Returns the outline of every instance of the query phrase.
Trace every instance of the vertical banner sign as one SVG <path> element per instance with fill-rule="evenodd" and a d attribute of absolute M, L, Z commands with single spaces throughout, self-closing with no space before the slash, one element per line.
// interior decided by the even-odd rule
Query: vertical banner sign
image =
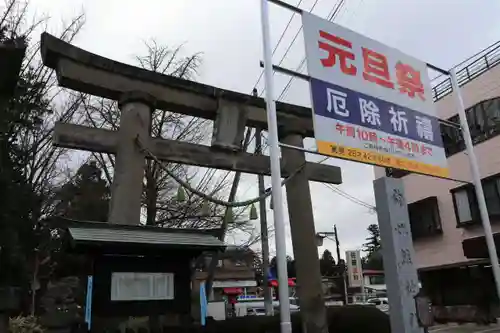
<path fill-rule="evenodd" d="M 323 154 L 364 163 L 442 177 L 448 177 L 447 163 L 438 121 L 435 113 L 426 63 L 404 54 L 394 49 L 309 13 L 303 11 L 302 18 L 308 71 L 310 78 L 311 97 L 315 135 L 318 151 Z"/>
<path fill-rule="evenodd" d="M 93 280 L 93 276 L 88 276 L 87 285 L 86 299 L 85 310 L 85 323 L 87 323 L 88 330 L 90 331 L 91 329 L 92 306 L 92 300 Z"/>
<path fill-rule="evenodd" d="M 415 256 L 412 239 L 407 203 L 405 199 L 403 181 L 399 179 L 385 177 L 374 180 L 374 190 L 381 237 L 384 241 L 382 249 L 384 261 L 384 267 L 390 310 L 391 332 L 418 333 L 425 332 L 420 326 L 416 310 L 416 302 L 415 297 L 419 292 L 419 282 L 414 260 Z"/>
<path fill-rule="evenodd" d="M 348 280 L 350 287 L 362 287 L 363 283 L 362 282 L 363 277 L 362 273 L 362 269 L 361 254 L 359 250 L 355 251 L 346 251 L 346 260 Z"/>
<path fill-rule="evenodd" d="M 206 325 L 207 309 L 208 304 L 207 303 L 206 293 L 205 282 L 201 282 L 200 285 L 200 300 L 201 320 L 201 325 L 204 326 Z"/>

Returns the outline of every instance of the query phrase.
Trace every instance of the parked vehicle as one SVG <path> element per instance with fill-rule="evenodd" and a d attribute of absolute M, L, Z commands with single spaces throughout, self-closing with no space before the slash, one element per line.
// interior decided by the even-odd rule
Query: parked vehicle
<path fill-rule="evenodd" d="M 388 312 L 389 311 L 389 307 L 388 298 L 370 298 L 372 299 L 368 299 L 366 303 L 375 305 L 378 309 L 384 312 Z"/>
<path fill-rule="evenodd" d="M 252 315 L 261 316 L 266 315 L 265 310 L 265 306 L 264 302 L 247 302 L 243 305 L 245 305 L 247 310 L 247 315 Z M 300 310 L 300 307 L 296 305 L 292 304 L 290 304 L 290 311 L 292 312 L 296 312 Z M 279 312 L 279 301 L 273 301 L 273 303 L 274 313 Z"/>

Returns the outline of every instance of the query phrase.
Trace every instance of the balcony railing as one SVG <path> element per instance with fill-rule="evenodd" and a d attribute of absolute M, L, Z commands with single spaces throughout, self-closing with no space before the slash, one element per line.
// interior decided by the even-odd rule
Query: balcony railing
<path fill-rule="evenodd" d="M 457 80 L 460 86 L 464 85 L 500 63 L 500 41 L 499 41 L 466 60 L 454 67 L 457 74 Z M 452 92 L 452 87 L 451 80 L 448 76 L 440 75 L 431 81 L 434 103 Z"/>

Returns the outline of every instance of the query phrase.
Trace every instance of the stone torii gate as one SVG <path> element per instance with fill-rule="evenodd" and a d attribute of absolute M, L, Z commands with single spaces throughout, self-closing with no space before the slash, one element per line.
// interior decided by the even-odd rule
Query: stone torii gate
<path fill-rule="evenodd" d="M 268 157 L 255 155 L 241 151 L 241 143 L 245 126 L 266 129 L 267 121 L 264 100 L 259 98 L 165 75 L 117 62 L 91 53 L 71 45 L 45 32 L 41 38 L 42 59 L 45 65 L 56 70 L 59 85 L 81 92 L 118 101 L 121 110 L 120 127 L 118 132 L 65 123 L 57 123 L 54 130 L 54 144 L 61 147 L 116 154 L 116 160 L 109 217 L 109 222 L 120 224 L 139 224 L 141 199 L 146 153 L 136 146 L 136 137 L 160 160 L 186 164 L 255 174 L 270 175 L 270 162 Z M 325 309 L 322 294 L 321 281 L 309 184 L 309 180 L 333 184 L 341 184 L 341 169 L 337 167 L 306 162 L 303 151 L 283 149 L 281 166 L 283 177 L 287 177 L 302 167 L 286 185 L 291 231 L 298 278 L 300 282 L 299 294 L 302 312 L 308 332 L 324 332 L 324 328 L 318 326 L 325 322 Z M 211 147 L 178 141 L 150 137 L 151 114 L 156 108 L 215 121 Z M 281 142 L 303 148 L 303 138 L 313 136 L 311 109 L 282 103 L 277 103 L 278 120 Z"/>

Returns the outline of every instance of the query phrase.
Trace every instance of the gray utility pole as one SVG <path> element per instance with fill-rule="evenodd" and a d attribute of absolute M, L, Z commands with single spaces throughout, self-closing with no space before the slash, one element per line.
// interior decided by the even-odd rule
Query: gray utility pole
<path fill-rule="evenodd" d="M 269 251 L 266 206 L 266 198 L 260 200 L 259 204 L 260 212 L 261 244 L 262 258 L 263 264 L 262 268 L 263 272 L 263 280 L 264 300 L 266 315 L 273 315 L 272 296 L 271 289 L 269 286 Z M 256 146 L 255 149 L 255 154 L 262 154 L 262 145 L 261 130 L 257 128 L 255 135 Z M 259 195 L 265 192 L 264 175 L 258 175 L 258 185 Z"/>
<path fill-rule="evenodd" d="M 340 249 L 340 245 L 337 228 L 335 224 L 334 227 L 334 235 L 336 244 L 337 260 L 337 265 L 342 268 L 341 274 L 342 284 L 342 292 L 343 304 L 346 305 L 348 304 L 347 286 L 346 279 L 346 274 L 345 267 L 346 267 L 345 263 L 341 265 Z"/>
<path fill-rule="evenodd" d="M 390 311 L 391 332 L 424 333 L 424 329 L 420 326 L 416 310 L 416 297 L 419 291 L 418 278 L 414 262 L 415 255 L 413 245 L 406 199 L 405 200 L 403 181 L 399 179 L 385 177 L 374 180 L 374 190 L 381 238 L 384 242 L 383 257 Z"/>
<path fill-rule="evenodd" d="M 342 270 L 340 274 L 340 278 L 342 279 L 342 300 L 344 305 L 348 305 L 347 294 L 347 288 L 345 266 L 346 268 L 345 263 L 341 264 L 342 260 L 340 256 L 340 244 L 337 229 L 335 224 L 334 227 L 334 231 L 332 232 L 318 232 L 315 236 L 322 239 L 331 236 L 333 236 L 336 244 L 337 264 Z"/>

